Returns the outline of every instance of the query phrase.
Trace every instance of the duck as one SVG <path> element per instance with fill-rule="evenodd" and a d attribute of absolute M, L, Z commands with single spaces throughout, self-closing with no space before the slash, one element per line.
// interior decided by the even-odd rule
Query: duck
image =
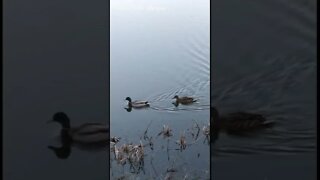
<path fill-rule="evenodd" d="M 59 159 L 66 159 L 70 156 L 71 152 L 71 146 L 76 146 L 80 149 L 88 151 L 101 151 L 106 149 L 109 144 L 109 128 L 105 124 L 95 123 L 86 123 L 81 125 L 77 127 L 70 127 L 70 120 L 66 113 L 62 112 L 58 112 L 54 114 L 52 121 L 51 119 L 48 123 L 55 122 L 61 124 L 62 128 L 60 133 L 60 137 L 62 145 L 61 147 L 49 146 L 47 147 L 52 150 Z"/>
<path fill-rule="evenodd" d="M 129 109 L 131 111 L 131 108 L 145 108 L 150 106 L 149 102 L 147 101 L 131 101 L 133 100 L 129 97 L 126 97 L 125 101 L 126 99 L 128 102 L 128 107 L 130 108 L 127 108 L 127 110 Z"/>
<path fill-rule="evenodd" d="M 220 131 L 224 131 L 229 134 L 242 134 L 257 131 L 259 130 L 273 127 L 275 123 L 272 121 L 268 121 L 263 115 L 254 113 L 241 112 L 237 112 L 228 114 L 225 116 L 220 116 L 216 108 L 215 107 L 211 107 L 211 116 L 213 123 L 213 129 L 214 135 Z"/>
<path fill-rule="evenodd" d="M 104 144 L 108 144 L 109 142 L 109 132 L 110 134 L 109 128 L 105 125 L 107 124 L 95 123 L 86 123 L 81 125 L 77 127 L 71 127 L 70 124 L 70 120 L 66 113 L 62 112 L 59 112 L 54 114 L 53 118 L 50 122 L 55 122 L 59 123 L 62 127 L 61 133 L 60 133 L 63 144 L 69 144 L 74 143 L 86 145 Z"/>
<path fill-rule="evenodd" d="M 175 104 L 178 104 L 176 105 L 181 104 L 185 105 L 189 104 L 193 104 L 191 103 L 198 101 L 194 99 L 195 98 L 184 96 L 185 97 L 180 97 L 177 95 L 176 95 L 172 98 L 175 99 L 176 99 Z"/>

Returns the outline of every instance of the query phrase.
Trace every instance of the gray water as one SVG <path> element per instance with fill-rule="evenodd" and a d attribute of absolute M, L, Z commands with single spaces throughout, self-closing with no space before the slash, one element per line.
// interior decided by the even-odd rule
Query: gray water
<path fill-rule="evenodd" d="M 197 177 L 208 180 L 210 163 L 209 152 L 210 147 L 201 131 L 197 141 L 193 140 L 191 133 L 191 128 L 195 132 L 195 121 L 201 128 L 209 123 L 210 91 L 210 72 L 209 11 L 209 1 L 205 0 L 199 1 L 188 0 L 170 1 L 152 1 L 140 0 L 136 1 L 123 0 L 119 1 L 111 1 L 110 64 L 110 98 L 110 116 L 111 136 L 121 137 L 118 147 L 125 143 L 139 144 L 142 137 L 149 124 L 148 135 L 154 138 L 154 151 L 145 146 L 144 172 L 131 173 L 128 163 L 123 167 L 114 160 L 111 152 L 111 168 L 110 178 L 115 179 L 120 177 L 150 179 L 163 179 L 168 176 L 167 169 L 172 168 L 178 170 L 174 173 L 174 178 L 179 179 Z M 127 105 L 125 99 L 128 95 L 133 100 L 146 100 L 150 102 L 150 108 L 137 110 L 133 108 L 130 113 L 124 109 Z M 197 99 L 197 102 L 191 105 L 175 107 L 172 103 L 174 95 L 185 96 L 191 96 Z M 175 143 L 184 131 L 189 145 L 183 152 L 176 150 L 180 147 Z M 161 136 L 157 136 L 162 129 L 163 125 L 167 125 L 173 130 L 173 136 L 165 139 Z"/>
<path fill-rule="evenodd" d="M 212 104 L 223 114 L 239 111 L 258 113 L 275 122 L 274 128 L 259 132 L 253 136 L 245 137 L 229 136 L 223 133 L 212 147 L 212 179 L 315 179 L 316 175 L 316 1 L 298 1 L 277 0 L 267 1 L 232 1 L 212 1 L 212 45 L 212 67 L 211 71 L 213 80 L 212 93 Z"/>

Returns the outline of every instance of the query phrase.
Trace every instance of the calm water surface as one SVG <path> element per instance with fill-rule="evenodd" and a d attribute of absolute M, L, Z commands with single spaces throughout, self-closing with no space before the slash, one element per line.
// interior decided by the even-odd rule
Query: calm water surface
<path fill-rule="evenodd" d="M 153 152 L 149 147 L 144 148 L 146 155 L 144 169 L 136 174 L 131 174 L 128 164 L 123 167 L 112 160 L 110 178 L 115 179 L 121 177 L 149 179 L 164 179 L 168 176 L 167 169 L 173 168 L 177 170 L 174 174 L 175 179 L 182 179 L 186 177 L 199 177 L 203 179 L 208 179 L 210 162 L 209 153 L 209 146 L 201 131 L 197 142 L 192 139 L 191 130 L 196 131 L 193 127 L 196 121 L 201 128 L 209 122 L 210 91 L 209 28 L 209 1 L 205 0 L 197 1 L 190 0 L 166 1 L 149 1 L 143 0 L 133 1 L 125 0 L 117 1 L 111 0 L 111 60 L 110 65 L 111 109 L 110 113 L 111 135 L 122 138 L 118 144 L 129 143 L 137 144 L 150 123 L 148 134 L 154 138 L 154 148 Z M 125 110 L 127 95 L 134 100 L 148 100 L 151 108 L 140 110 L 133 109 L 130 113 Z M 198 101 L 191 105 L 186 106 L 180 105 L 176 107 L 172 104 L 174 95 L 195 97 Z M 189 145 L 183 152 L 178 151 L 179 146 L 175 143 L 184 131 Z M 157 136 L 162 129 L 163 125 L 169 125 L 173 132 L 173 136 L 165 139 L 161 136 Z M 111 157 L 115 156 L 111 152 Z"/>
<path fill-rule="evenodd" d="M 213 1 L 212 12 L 212 35 L 213 40 L 212 47 L 212 78 L 214 82 L 212 90 L 212 105 L 216 106 L 222 115 L 233 112 L 242 111 L 262 114 L 276 123 L 273 129 L 262 131 L 250 137 L 239 137 L 222 134 L 212 148 L 212 175 L 214 179 L 315 179 L 316 171 L 316 1 L 312 0 L 298 1 L 276 0 L 268 1 Z"/>

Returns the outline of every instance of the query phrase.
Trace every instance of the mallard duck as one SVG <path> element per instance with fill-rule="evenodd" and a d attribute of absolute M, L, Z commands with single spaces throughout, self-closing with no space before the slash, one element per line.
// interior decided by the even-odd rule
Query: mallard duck
<path fill-rule="evenodd" d="M 84 144 L 88 144 L 90 145 L 102 143 L 103 144 L 108 144 L 109 142 L 109 129 L 105 124 L 95 123 L 86 123 L 81 125 L 77 127 L 71 127 L 70 124 L 70 120 L 66 114 L 62 112 L 57 112 L 59 113 L 54 114 L 53 119 L 49 122 L 57 122 L 62 125 L 61 136 L 61 138 L 64 143 L 64 144 L 68 142 L 73 143 Z"/>
<path fill-rule="evenodd" d="M 219 116 L 218 112 L 215 108 L 211 108 L 211 114 L 213 122 L 213 131 L 216 133 L 221 130 L 226 132 L 230 134 L 238 134 L 250 132 L 255 131 L 261 129 L 272 127 L 275 123 L 271 121 L 267 121 L 262 115 L 258 114 L 242 112 L 231 113 L 223 117 Z"/>
<path fill-rule="evenodd" d="M 173 98 L 173 99 L 177 99 L 176 100 L 175 104 L 182 104 L 187 105 L 185 104 L 190 104 L 197 101 L 198 100 L 193 99 L 195 98 L 184 96 L 185 97 L 180 97 L 177 95 L 176 94 Z"/>
<path fill-rule="evenodd" d="M 148 107 L 150 106 L 148 102 L 149 101 L 132 101 L 130 97 L 126 97 L 125 101 L 126 99 L 128 102 L 128 106 L 129 108 L 127 109 L 134 108 L 143 108 Z"/>
<path fill-rule="evenodd" d="M 53 150 L 57 157 L 61 159 L 65 159 L 68 158 L 71 152 L 71 146 L 74 145 L 83 150 L 90 151 L 96 151 L 105 150 L 108 145 L 109 133 L 109 129 L 104 124 L 94 123 L 87 123 L 82 125 L 78 127 L 70 127 L 70 121 L 67 115 L 62 112 L 58 112 L 52 117 L 54 118 L 48 122 L 57 122 L 62 125 L 62 129 L 60 135 L 62 146 L 60 147 L 48 146 L 49 149 Z"/>

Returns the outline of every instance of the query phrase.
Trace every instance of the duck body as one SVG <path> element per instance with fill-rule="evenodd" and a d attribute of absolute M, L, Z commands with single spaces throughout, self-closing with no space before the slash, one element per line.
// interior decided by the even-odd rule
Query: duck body
<path fill-rule="evenodd" d="M 70 127 L 70 121 L 68 117 L 65 113 L 59 112 L 54 115 L 53 120 L 54 121 L 59 123 L 62 125 L 61 136 L 63 143 L 71 143 L 92 144 L 96 144 L 103 143 L 107 144 L 109 141 L 109 129 L 105 124 L 95 123 L 86 123 L 81 125 L 77 127 Z"/>
<path fill-rule="evenodd" d="M 77 127 L 71 127 L 69 118 L 66 114 L 62 112 L 58 112 L 53 116 L 53 120 L 50 122 L 57 122 L 62 125 L 62 129 L 60 133 L 60 137 L 62 145 L 61 147 L 49 146 L 47 147 L 53 151 L 59 159 L 65 159 L 69 157 L 71 152 L 71 146 L 75 146 L 82 150 L 91 151 L 97 151 L 106 150 L 109 144 L 109 128 L 105 124 L 95 123 L 86 123 L 81 125 Z"/>
<path fill-rule="evenodd" d="M 147 101 L 139 101 L 141 100 L 132 101 L 130 97 L 126 97 L 128 98 L 124 99 L 128 101 L 128 104 L 129 108 L 137 108 L 137 109 L 141 108 L 145 108 L 150 106 L 149 102 Z"/>
<path fill-rule="evenodd" d="M 198 100 L 193 99 L 195 98 L 184 96 L 185 97 L 180 97 L 176 95 L 176 96 L 173 97 L 173 99 L 176 99 L 176 102 L 174 103 L 179 104 L 185 104 L 183 105 L 191 104 L 197 101 Z"/>
<path fill-rule="evenodd" d="M 240 134 L 247 133 L 263 129 L 272 127 L 275 123 L 271 121 L 267 121 L 262 115 L 258 114 L 242 112 L 238 112 L 229 114 L 223 117 L 219 116 L 217 110 L 212 110 L 214 119 L 213 118 L 214 126 L 214 131 L 224 131 L 230 134 Z"/>
<path fill-rule="evenodd" d="M 106 143 L 108 142 L 109 130 L 106 126 L 105 124 L 93 123 L 87 123 L 75 128 L 71 128 L 68 130 L 68 134 L 70 138 L 71 138 L 73 142 L 84 144 L 89 144 Z"/>

